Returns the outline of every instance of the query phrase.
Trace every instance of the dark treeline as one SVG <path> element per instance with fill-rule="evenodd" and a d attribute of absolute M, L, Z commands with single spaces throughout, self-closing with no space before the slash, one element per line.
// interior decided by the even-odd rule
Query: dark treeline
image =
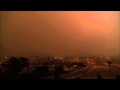
<path fill-rule="evenodd" d="M 23 57 L 20 57 L 19 59 L 15 57 L 11 57 L 7 62 L 2 64 L 2 69 L 0 73 L 0 78 L 5 79 L 7 78 L 8 79 L 18 78 L 19 72 L 21 72 L 23 68 L 28 67 L 29 66 L 29 62 L 27 58 Z"/>
<path fill-rule="evenodd" d="M 48 66 L 39 66 L 35 67 L 35 69 L 30 73 L 26 72 L 22 74 L 19 73 L 25 68 L 27 68 L 29 71 L 30 66 L 29 68 L 29 60 L 27 58 L 23 57 L 18 58 L 14 57 L 11 57 L 7 62 L 2 64 L 2 69 L 0 71 L 0 79 L 45 79 L 48 75 L 49 70 Z M 63 67 L 64 66 L 58 66 L 56 67 L 55 65 L 55 70 L 54 75 L 55 79 L 60 79 L 59 73 L 60 74 L 64 72 Z"/>
<path fill-rule="evenodd" d="M 24 68 L 29 71 L 30 69 L 30 67 L 28 58 L 22 57 L 18 58 L 14 57 L 11 57 L 11 59 L 10 57 L 6 63 L 2 63 L 2 69 L 0 69 L 0 79 L 46 79 L 46 77 L 50 75 L 48 75 L 49 69 L 49 68 L 47 65 L 41 66 L 34 67 L 36 68 L 30 72 L 30 73 L 26 71 L 27 72 L 21 73 Z M 53 74 L 55 79 L 62 79 L 60 76 L 60 74 L 63 74 L 64 72 L 63 66 L 55 66 L 54 69 L 55 69 Z M 97 78 L 99 79 L 103 79 L 103 77 L 101 77 L 98 73 Z M 120 79 L 120 76 L 116 75 L 116 78 L 119 79 Z M 76 79 L 80 79 L 78 76 Z M 71 66 L 68 66 L 68 70 L 70 67 Z M 111 72 L 111 69 L 110 70 Z"/>

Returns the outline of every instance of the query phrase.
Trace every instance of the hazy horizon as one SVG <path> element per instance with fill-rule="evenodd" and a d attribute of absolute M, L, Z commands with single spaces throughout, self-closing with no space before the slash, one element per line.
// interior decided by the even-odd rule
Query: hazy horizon
<path fill-rule="evenodd" d="M 60 57 L 74 56 L 119 56 L 119 27 L 120 23 L 119 19 L 120 15 L 119 16 L 119 11 L 1 11 L 0 14 L 1 14 L 1 18 L 0 22 L 1 26 L 0 32 L 1 36 L 0 46 L 1 48 L 0 53 L 1 51 L 1 57 L 8 56 L 23 56 L 27 57 L 40 56 L 62 56 Z"/>

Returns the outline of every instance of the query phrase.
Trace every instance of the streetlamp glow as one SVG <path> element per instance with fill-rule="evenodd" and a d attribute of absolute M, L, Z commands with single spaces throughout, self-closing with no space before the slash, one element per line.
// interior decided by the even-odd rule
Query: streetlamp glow
<path fill-rule="evenodd" d="M 7 57 L 4 58 L 7 59 Z"/>

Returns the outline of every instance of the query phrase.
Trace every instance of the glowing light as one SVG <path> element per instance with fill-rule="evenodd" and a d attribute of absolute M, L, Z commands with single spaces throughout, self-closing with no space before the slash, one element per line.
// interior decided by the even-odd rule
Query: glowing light
<path fill-rule="evenodd" d="M 7 59 L 7 57 L 4 58 Z"/>
<path fill-rule="evenodd" d="M 119 68 L 120 68 L 120 66 L 116 66 Z"/>
<path fill-rule="evenodd" d="M 57 59 L 57 57 L 54 58 Z"/>
<path fill-rule="evenodd" d="M 74 67 L 76 66 L 75 64 Z"/>
<path fill-rule="evenodd" d="M 106 59 L 109 59 L 107 56 Z"/>

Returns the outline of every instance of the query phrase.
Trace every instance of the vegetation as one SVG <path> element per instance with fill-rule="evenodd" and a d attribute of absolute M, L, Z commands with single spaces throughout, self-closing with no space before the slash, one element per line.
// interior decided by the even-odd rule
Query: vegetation
<path fill-rule="evenodd" d="M 2 73 L 1 78 L 8 78 L 12 79 L 13 78 L 17 78 L 20 71 L 24 68 L 29 66 L 29 64 L 28 59 L 24 57 L 20 57 L 19 59 L 15 57 L 11 57 L 8 61 L 7 63 L 2 64 L 2 65 L 4 69 Z"/>

